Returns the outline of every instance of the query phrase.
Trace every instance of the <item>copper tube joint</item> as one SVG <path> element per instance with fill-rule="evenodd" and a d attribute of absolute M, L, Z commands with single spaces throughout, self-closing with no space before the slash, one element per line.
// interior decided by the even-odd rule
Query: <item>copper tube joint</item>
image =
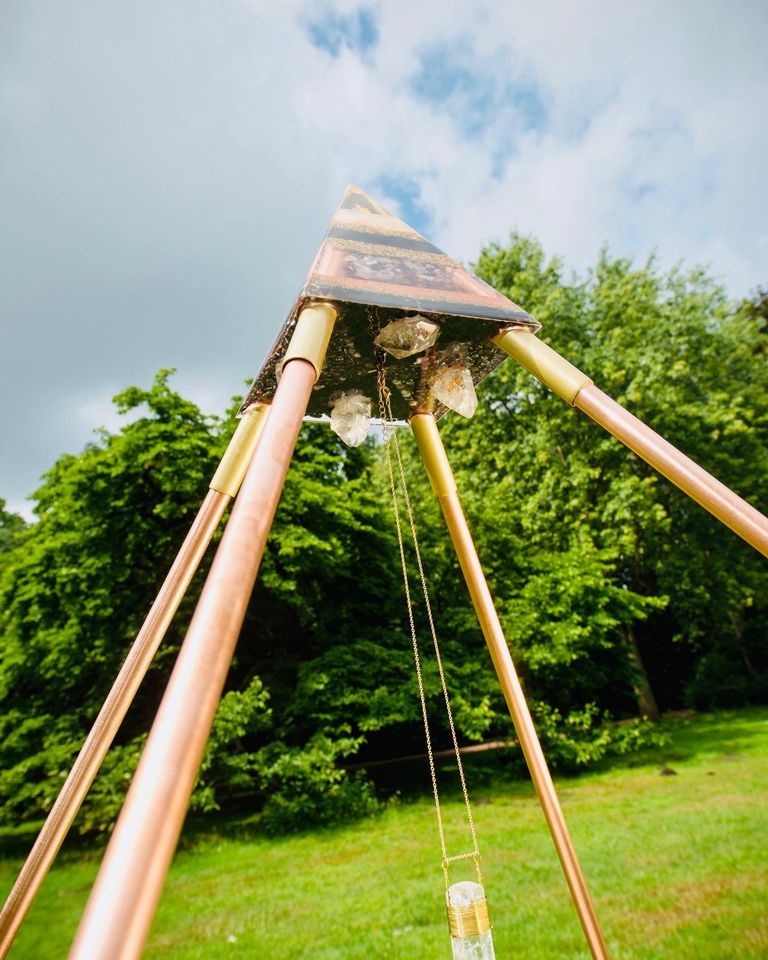
<path fill-rule="evenodd" d="M 517 327 L 503 332 L 493 337 L 492 342 L 519 362 L 525 369 L 568 403 L 573 404 L 580 390 L 592 382 L 589 377 L 556 352 L 528 329 Z"/>
<path fill-rule="evenodd" d="M 236 494 L 252 456 L 269 408 L 265 405 L 253 405 L 242 417 L 210 485 L 210 489 L 188 533 L 112 687 L 10 892 L 0 915 L 0 958 L 5 957 L 77 814 L 189 585 L 230 501 Z"/>
<path fill-rule="evenodd" d="M 768 557 L 768 520 L 765 516 L 596 387 L 588 377 L 527 329 L 513 328 L 495 336 L 493 342 L 515 359 L 533 375 L 569 403 L 584 412 L 761 553 Z"/>
<path fill-rule="evenodd" d="M 290 343 L 277 368 L 278 379 L 286 364 L 293 359 L 303 359 L 311 363 L 315 371 L 315 382 L 319 378 L 324 362 L 328 344 L 337 316 L 337 311 L 333 304 L 326 302 L 317 302 L 305 306 L 298 317 Z"/>
<path fill-rule="evenodd" d="M 257 403 L 249 407 L 243 414 L 215 473 L 210 483 L 210 489 L 219 491 L 232 498 L 236 496 L 254 453 L 266 417 L 269 411 L 269 405 Z"/>

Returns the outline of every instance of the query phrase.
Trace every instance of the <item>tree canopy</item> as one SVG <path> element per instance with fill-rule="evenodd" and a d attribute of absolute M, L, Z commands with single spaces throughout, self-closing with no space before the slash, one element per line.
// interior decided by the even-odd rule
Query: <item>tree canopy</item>
<path fill-rule="evenodd" d="M 642 742 L 649 728 L 635 718 L 668 708 L 738 704 L 768 700 L 768 569 L 751 549 L 584 416 L 569 408 L 509 360 L 481 386 L 479 411 L 470 422 L 449 414 L 440 425 L 502 620 L 551 762 L 575 766 Z M 415 752 L 422 736 L 406 614 L 380 444 L 347 449 L 324 427 L 306 426 L 292 464 L 192 803 L 203 810 L 244 802 L 261 808 L 263 824 L 271 829 L 363 813 L 376 803 L 369 782 L 345 772 L 344 765 Z M 31 526 L 0 505 L 0 811 L 10 821 L 47 811 L 186 532 L 233 427 L 234 405 L 220 417 L 209 417 L 170 387 L 170 371 L 161 371 L 150 389 L 129 388 L 115 398 L 118 410 L 134 418 L 114 434 L 102 430 L 81 454 L 62 456 L 41 481 Z M 533 239 L 514 234 L 507 244 L 486 247 L 475 266 L 478 274 L 542 320 L 542 336 L 614 397 L 759 508 L 768 505 L 768 376 L 765 295 L 735 306 L 703 271 L 663 270 L 652 260 L 639 267 L 604 251 L 588 276 L 569 278 Z M 402 439 L 459 735 L 465 740 L 511 735 L 511 726 L 437 508 L 411 443 Z M 81 829 L 105 829 L 114 818 L 203 582 L 206 560 L 174 623 L 83 809 Z M 425 684 L 438 742 L 447 736 L 436 669 L 425 663 Z"/>
<path fill-rule="evenodd" d="M 586 536 L 609 563 L 602 581 L 624 592 L 631 617 L 623 622 L 635 631 L 660 699 L 665 706 L 732 704 L 765 697 L 765 635 L 768 571 L 763 558 L 597 426 L 550 395 L 507 363 L 489 386 L 490 395 L 472 436 L 487 432 L 490 444 L 506 445 L 507 463 L 514 463 L 514 496 L 538 507 L 525 513 L 525 536 L 567 552 L 575 536 Z M 593 378 L 599 386 L 742 496 L 764 510 L 768 502 L 768 369 L 764 354 L 765 327 L 751 301 L 734 308 L 722 291 L 702 270 L 662 272 L 652 259 L 641 268 L 603 252 L 594 271 L 584 280 L 565 284 L 557 260 L 546 262 L 538 243 L 518 237 L 505 249 L 490 247 L 483 252 L 477 270 L 504 292 L 520 298 L 545 323 L 541 336 Z"/>

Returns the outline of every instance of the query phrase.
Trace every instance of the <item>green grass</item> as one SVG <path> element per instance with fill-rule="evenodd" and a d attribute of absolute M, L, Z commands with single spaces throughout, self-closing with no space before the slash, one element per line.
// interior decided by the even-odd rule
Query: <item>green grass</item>
<path fill-rule="evenodd" d="M 768 957 L 768 710 L 748 710 L 664 721 L 671 738 L 667 747 L 576 778 L 558 778 L 560 796 L 613 960 L 706 960 Z M 353 826 L 278 840 L 249 837 L 244 824 L 221 835 L 193 835 L 185 840 L 173 866 L 145 955 L 150 958 L 273 958 L 430 960 L 450 957 L 442 899 L 442 879 L 431 802 L 426 798 L 389 807 L 381 816 Z M 563 959 L 589 957 L 539 808 L 528 783 L 496 781 L 473 790 L 469 769 L 498 958 Z M 70 847 L 49 876 L 10 955 L 13 960 L 65 958 L 99 860 Z M 16 855 L 0 861 L 0 883 L 9 888 L 20 862 L 19 836 L 4 835 Z M 451 799 L 445 806 L 451 837 L 461 844 L 462 805 Z M 678 775 L 660 776 L 660 764 L 667 763 Z"/>

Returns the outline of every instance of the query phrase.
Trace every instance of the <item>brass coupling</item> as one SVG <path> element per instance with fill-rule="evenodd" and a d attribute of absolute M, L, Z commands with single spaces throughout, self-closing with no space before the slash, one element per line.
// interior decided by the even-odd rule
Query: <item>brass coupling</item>
<path fill-rule="evenodd" d="M 215 473 L 209 485 L 210 489 L 225 494 L 231 498 L 236 496 L 251 460 L 260 434 L 269 411 L 269 405 L 257 403 L 249 407 L 243 414 Z"/>
<path fill-rule="evenodd" d="M 432 413 L 416 413 L 410 419 L 410 424 L 427 472 L 434 493 L 439 498 L 457 492 L 456 483 L 440 437 L 435 417 Z"/>
<path fill-rule="evenodd" d="M 315 370 L 315 383 L 319 377 L 324 363 L 328 344 L 338 315 L 336 307 L 330 302 L 316 302 L 303 307 L 300 312 L 288 347 L 277 368 L 278 380 L 286 363 L 295 359 L 302 359 L 311 363 Z"/>
<path fill-rule="evenodd" d="M 547 345 L 528 329 L 516 326 L 492 337 L 492 342 L 517 361 L 543 384 L 551 389 L 569 404 L 573 405 L 580 391 L 592 381 L 589 377 Z"/>

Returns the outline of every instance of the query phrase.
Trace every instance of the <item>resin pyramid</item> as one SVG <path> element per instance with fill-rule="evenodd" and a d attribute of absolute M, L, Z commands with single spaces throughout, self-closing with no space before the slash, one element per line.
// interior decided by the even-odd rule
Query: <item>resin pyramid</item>
<path fill-rule="evenodd" d="M 369 397 L 375 397 L 375 336 L 389 321 L 418 314 L 440 325 L 440 339 L 429 355 L 439 366 L 442 356 L 459 357 L 477 383 L 505 358 L 489 339 L 508 325 L 540 326 L 532 317 L 352 185 L 345 192 L 295 304 L 243 407 L 254 401 L 269 402 L 276 388 L 276 369 L 286 349 L 297 315 L 306 303 L 318 300 L 333 301 L 341 310 L 330 345 L 323 374 L 318 381 L 309 408 L 310 415 L 328 414 L 332 396 L 339 390 L 357 389 Z M 406 418 L 418 401 L 424 356 L 405 360 L 388 360 L 387 372 L 395 417 Z M 438 416 L 445 411 L 440 406 L 435 412 Z"/>
<path fill-rule="evenodd" d="M 360 190 L 350 185 L 345 192 L 302 290 L 302 296 L 345 302 L 355 302 L 409 311 L 448 314 L 508 321 L 530 321 L 528 314 L 459 264 L 402 221 L 391 214 Z"/>

